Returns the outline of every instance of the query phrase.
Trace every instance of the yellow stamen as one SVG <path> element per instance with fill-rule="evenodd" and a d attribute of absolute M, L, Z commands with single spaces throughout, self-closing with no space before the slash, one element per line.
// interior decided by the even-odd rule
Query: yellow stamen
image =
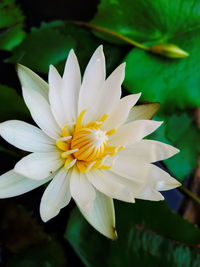
<path fill-rule="evenodd" d="M 88 128 L 94 128 L 99 129 L 102 124 L 102 122 L 96 121 L 95 122 L 91 122 L 86 125 L 85 127 Z"/>
<path fill-rule="evenodd" d="M 70 147 L 69 141 L 68 143 L 67 141 L 72 138 L 72 136 L 68 136 L 66 137 L 62 137 L 57 139 L 56 144 L 56 146 L 60 149 L 64 151 L 68 150 Z"/>
<path fill-rule="evenodd" d="M 67 125 L 63 128 L 62 132 L 62 136 L 65 137 L 70 136 L 70 134 L 68 130 L 68 125 Z"/>
<path fill-rule="evenodd" d="M 125 147 L 119 146 L 108 146 L 109 136 L 115 133 L 117 129 L 112 129 L 106 132 L 101 130 L 101 126 L 108 117 L 105 113 L 99 120 L 90 122 L 83 126 L 83 117 L 87 110 L 82 110 L 79 115 L 76 123 L 68 124 L 63 128 L 62 133 L 62 137 L 57 140 L 56 144 L 59 149 L 63 151 L 61 154 L 61 158 L 65 159 L 65 163 L 64 165 L 67 169 L 71 168 L 75 163 L 80 172 L 86 172 L 92 169 L 97 169 L 95 168 L 103 169 L 107 169 L 111 168 L 113 163 L 109 165 L 106 165 L 105 162 L 108 157 L 112 157 L 116 155 L 118 151 Z"/>
<path fill-rule="evenodd" d="M 99 166 L 101 167 L 97 167 L 100 169 L 105 169 L 103 170 L 108 169 L 112 168 L 112 165 L 108 166 L 104 165 Z"/>
<path fill-rule="evenodd" d="M 74 153 L 79 150 L 77 149 L 72 149 L 74 150 L 69 150 L 62 153 L 61 156 L 63 158 L 68 158 L 69 155 Z"/>
<path fill-rule="evenodd" d="M 80 172 L 86 172 L 87 166 L 87 164 L 83 161 L 77 161 L 76 165 Z"/>
<path fill-rule="evenodd" d="M 82 128 L 82 123 L 83 117 L 87 110 L 83 110 L 83 112 L 82 110 L 78 117 L 75 128 L 75 132 L 76 131 Z"/>
<path fill-rule="evenodd" d="M 104 122 L 108 117 L 108 114 L 104 114 L 99 120 L 100 122 Z"/>
<path fill-rule="evenodd" d="M 109 136 L 115 133 L 116 131 L 116 129 L 112 129 L 108 131 L 107 130 L 106 135 L 108 135 Z"/>
<path fill-rule="evenodd" d="M 74 167 L 74 163 L 75 164 L 77 160 L 72 158 L 68 158 L 65 162 L 64 167 L 67 167 L 65 168 L 70 169 L 73 165 Z"/>

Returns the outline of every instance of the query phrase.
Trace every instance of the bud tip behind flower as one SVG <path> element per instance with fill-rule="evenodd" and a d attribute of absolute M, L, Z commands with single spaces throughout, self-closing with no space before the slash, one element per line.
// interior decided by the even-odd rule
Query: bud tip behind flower
<path fill-rule="evenodd" d="M 149 48 L 149 52 L 150 51 L 154 53 L 162 55 L 166 57 L 173 58 L 181 58 L 188 57 L 189 55 L 189 53 L 188 53 L 177 46 L 173 44 L 157 44 L 159 45 L 154 45 Z"/>

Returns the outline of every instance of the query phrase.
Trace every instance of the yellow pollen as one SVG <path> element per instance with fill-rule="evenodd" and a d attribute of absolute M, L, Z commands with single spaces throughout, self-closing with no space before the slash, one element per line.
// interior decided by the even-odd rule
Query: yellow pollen
<path fill-rule="evenodd" d="M 98 158 L 100 158 L 103 156 L 105 148 L 107 144 L 108 140 L 108 138 L 104 132 L 99 129 L 81 128 L 83 129 L 81 129 L 74 133 L 73 138 L 71 142 L 71 149 L 78 149 L 78 151 L 72 154 L 74 155 L 76 159 L 84 161 L 93 161 Z"/>
<path fill-rule="evenodd" d="M 83 110 L 79 115 L 75 124 L 71 125 L 67 125 L 63 128 L 61 137 L 57 139 L 56 143 L 57 147 L 61 150 L 61 156 L 65 161 L 64 166 L 68 169 L 76 165 L 80 172 L 86 172 L 92 169 L 98 168 L 99 169 L 107 169 L 111 168 L 113 163 L 110 165 L 106 165 L 107 157 L 113 157 L 120 150 L 125 147 L 119 146 L 108 146 L 109 136 L 115 133 L 117 129 L 112 129 L 106 132 L 106 131 L 101 130 L 101 126 L 108 117 L 105 113 L 99 120 L 90 122 L 84 125 L 83 124 L 83 117 L 87 110 Z"/>

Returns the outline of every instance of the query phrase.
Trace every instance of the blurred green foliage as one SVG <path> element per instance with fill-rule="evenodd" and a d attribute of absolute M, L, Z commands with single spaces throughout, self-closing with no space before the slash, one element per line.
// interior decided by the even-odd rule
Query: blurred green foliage
<path fill-rule="evenodd" d="M 0 110 L 0 122 L 11 119 L 21 119 L 23 120 L 29 116 L 29 112 L 22 98 L 16 91 L 16 90 L 10 87 L 4 85 L 0 85 L 0 97 L 1 101 Z"/>
<path fill-rule="evenodd" d="M 164 58 L 138 49 L 132 49 L 125 59 L 127 63 L 126 71 L 125 86 L 131 93 L 139 92 L 143 92 L 141 99 L 151 101 L 159 101 L 162 105 L 162 109 L 173 111 L 178 108 L 181 109 L 200 106 L 200 92 L 199 88 L 200 80 L 199 71 L 198 67 L 200 58 L 199 43 L 200 38 L 199 27 L 200 6 L 199 1 L 195 0 L 188 1 L 184 0 L 171 1 L 161 0 L 154 1 L 148 0 L 102 0 L 99 6 L 98 12 L 92 22 L 94 24 L 111 30 L 138 42 L 148 45 L 148 46 L 163 43 L 172 43 L 177 45 L 189 53 L 189 57 L 181 60 Z M 116 38 L 112 38 L 106 34 L 97 32 L 97 35 L 102 38 L 111 42 L 116 43 Z"/>
<path fill-rule="evenodd" d="M 78 17 L 74 14 L 61 20 L 58 13 L 64 8 L 58 6 L 63 1 L 54 2 L 57 14 L 51 19 L 47 16 L 41 21 L 31 24 L 37 14 L 33 14 L 31 19 L 23 9 L 28 4 L 24 1 L 4 0 L 0 2 L 0 49 L 4 54 L 2 66 L 2 73 L 15 68 L 16 63 L 21 63 L 41 74 L 46 79 L 50 63 L 55 65 L 62 74 L 68 52 L 73 48 L 79 58 L 82 73 L 91 55 L 99 44 L 103 44 L 107 63 L 107 71 L 108 75 L 119 63 L 126 61 L 127 63 L 123 94 L 142 92 L 142 102 L 151 101 L 161 103 L 161 108 L 155 119 L 165 122 L 156 132 L 149 137 L 175 146 L 182 151 L 174 157 L 164 162 L 171 174 L 183 182 L 185 178 L 192 174 L 197 164 L 197 157 L 200 149 L 199 132 L 194 116 L 194 108 L 200 107 L 200 52 L 199 48 L 200 32 L 199 28 L 200 6 L 200 0 L 156 0 L 103 0 L 99 1 L 98 11 L 89 16 L 93 18 L 90 23 L 112 31 L 125 37 L 147 46 L 165 43 L 173 43 L 189 53 L 189 57 L 182 59 L 170 59 L 136 48 L 119 38 L 110 34 L 81 26 L 70 20 Z M 77 209 L 72 211 L 64 238 L 68 240 L 85 265 L 92 267 L 104 266 L 121 267 L 137 266 L 154 267 L 158 266 L 187 267 L 198 267 L 200 263 L 199 242 L 200 244 L 200 230 L 169 210 L 164 203 L 138 201 L 132 205 L 117 202 L 117 227 L 119 235 L 118 241 L 110 241 L 99 234 L 87 223 Z M 48 224 L 42 228 L 23 207 L 5 202 L 0 223 L 0 248 L 6 248 L 11 255 L 7 266 L 14 267 L 37 266 L 48 267 L 76 266 L 76 262 L 69 266 L 66 244 L 60 231 L 61 219 L 58 223 L 58 230 L 53 223 L 54 230 L 49 233 Z M 0 90 L 0 122 L 10 119 L 30 120 L 30 115 L 19 93 L 19 83 L 11 88 L 1 81 Z M 0 153 L 2 160 L 2 169 L 7 168 L 19 155 L 3 143 L 0 147 Z M 40 8 L 40 3 L 36 1 L 33 5 L 37 6 L 36 10 L 46 15 L 51 1 L 47 1 L 41 5 L 47 5 L 46 11 Z M 62 228 L 66 229 L 67 219 L 62 220 Z M 51 236 L 53 231 L 60 234 L 59 238 Z M 12 78 L 8 72 L 7 76 L 8 84 Z M 66 1 L 66 7 L 71 5 L 70 1 Z M 88 0 L 89 8 L 92 3 Z"/>
<path fill-rule="evenodd" d="M 104 238 L 89 225 L 76 208 L 71 215 L 66 232 L 66 237 L 79 255 L 87 267 L 113 266 L 117 267 L 126 266 L 140 267 L 153 266 L 194 267 L 198 266 L 200 259 L 199 251 L 196 246 L 200 239 L 200 231 L 199 229 L 169 210 L 164 202 L 150 202 L 137 200 L 135 204 L 126 204 L 115 201 L 117 225 L 119 239 L 116 241 L 111 241 Z"/>
<path fill-rule="evenodd" d="M 54 21 L 49 23 L 43 23 L 40 28 L 33 28 L 30 34 L 28 34 L 22 43 L 14 49 L 11 57 L 7 60 L 8 62 L 19 63 L 23 64 L 36 71 L 44 73 L 48 73 L 50 63 L 54 65 L 61 71 L 63 71 L 64 66 L 68 53 L 70 49 L 74 49 L 78 57 L 81 67 L 82 71 L 84 70 L 93 52 L 97 47 L 101 41 L 99 40 L 86 29 L 77 26 L 69 22 L 58 21 Z M 104 47 L 105 53 L 108 57 L 107 58 L 107 68 L 108 72 L 112 71 L 115 65 L 122 60 L 122 55 L 121 48 L 119 48 L 109 44 L 105 44 Z"/>
<path fill-rule="evenodd" d="M 0 49 L 9 50 L 11 50 L 20 43 L 23 39 L 25 35 L 25 33 L 23 30 L 24 17 L 19 7 L 15 4 L 15 0 L 5 0 L 0 2 Z"/>

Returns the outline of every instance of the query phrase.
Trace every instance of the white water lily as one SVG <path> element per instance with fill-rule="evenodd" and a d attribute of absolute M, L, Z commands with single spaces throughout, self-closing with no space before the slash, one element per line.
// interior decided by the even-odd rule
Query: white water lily
<path fill-rule="evenodd" d="M 82 84 L 78 61 L 73 51 L 70 51 L 62 78 L 53 66 L 49 68 L 49 85 L 28 68 L 19 64 L 18 73 L 22 86 L 24 100 L 34 120 L 40 129 L 24 122 L 15 120 L 7 121 L 0 124 L 0 134 L 5 140 L 18 148 L 32 153 L 24 157 L 15 165 L 14 169 L 0 176 L 0 198 L 5 198 L 20 195 L 50 181 L 41 199 L 40 212 L 42 220 L 46 222 L 57 215 L 61 209 L 67 205 L 72 197 L 82 213 L 91 225 L 104 235 L 112 239 L 116 238 L 115 221 L 115 214 L 112 198 L 134 203 L 135 198 L 151 200 L 163 200 L 163 197 L 159 191 L 173 189 L 181 184 L 162 170 L 151 163 L 168 158 L 176 154 L 179 150 L 167 144 L 151 140 L 142 139 L 157 129 L 162 123 L 157 121 L 134 119 L 134 112 L 130 115 L 130 111 L 139 98 L 140 94 L 129 95 L 121 99 L 121 85 L 124 78 L 125 64 L 121 64 L 106 80 L 105 73 L 105 59 L 101 45 L 94 53 L 88 64 L 84 74 Z"/>

